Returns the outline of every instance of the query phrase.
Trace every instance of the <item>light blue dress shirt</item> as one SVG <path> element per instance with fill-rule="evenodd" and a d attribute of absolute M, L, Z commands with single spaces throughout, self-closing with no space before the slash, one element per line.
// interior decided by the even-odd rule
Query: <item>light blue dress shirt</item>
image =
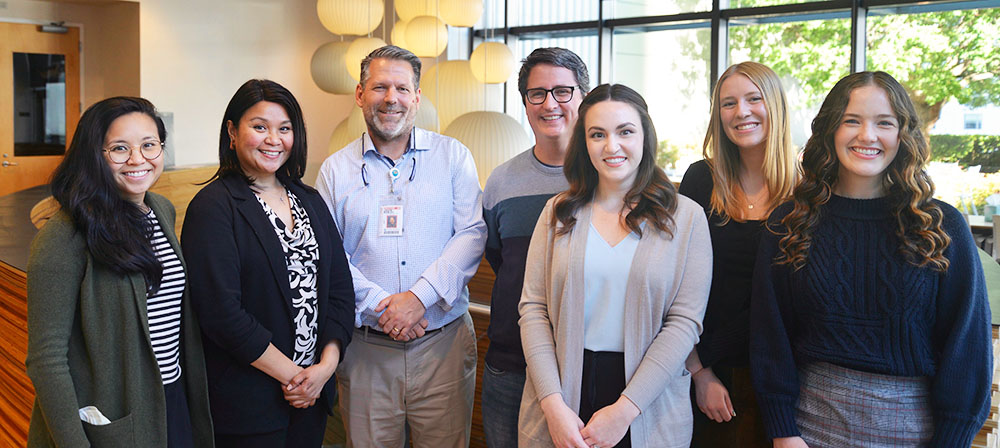
<path fill-rule="evenodd" d="M 469 293 L 466 284 L 476 272 L 482 256 L 486 239 L 486 227 L 482 217 L 482 195 L 473 158 L 468 149 L 455 139 L 414 127 L 409 140 L 409 147 L 398 161 L 394 161 L 378 153 L 367 133 L 326 159 L 321 168 L 315 185 L 331 211 L 342 237 L 354 282 L 356 307 L 355 326 L 380 329 L 375 309 L 380 301 L 392 294 L 409 290 L 415 294 L 425 306 L 429 330 L 440 328 L 464 314 L 468 308 Z M 379 218 L 387 199 L 403 204 L 402 236 L 380 236 Z M 398 177 L 392 182 L 389 171 L 398 167 Z"/>

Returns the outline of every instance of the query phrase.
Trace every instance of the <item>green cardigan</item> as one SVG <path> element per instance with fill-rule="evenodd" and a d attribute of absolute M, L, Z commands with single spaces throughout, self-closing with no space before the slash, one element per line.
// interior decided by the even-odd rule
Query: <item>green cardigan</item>
<path fill-rule="evenodd" d="M 28 436 L 28 447 L 70 447 L 107 446 L 167 447 L 165 392 L 151 343 L 148 328 L 145 282 L 141 274 L 121 275 L 94 261 L 83 236 L 66 213 L 59 211 L 41 230 L 32 243 L 28 266 L 28 330 L 27 373 L 34 385 L 36 393 Z M 195 442 L 198 447 L 214 446 L 200 331 L 185 290 L 182 308 L 182 379 L 186 388 Z M 147 192 L 145 202 L 156 214 L 164 234 L 184 265 L 174 228 L 175 212 L 171 203 L 162 196 Z M 112 423 L 105 425 L 93 425 L 81 421 L 77 409 L 95 405 Z"/>

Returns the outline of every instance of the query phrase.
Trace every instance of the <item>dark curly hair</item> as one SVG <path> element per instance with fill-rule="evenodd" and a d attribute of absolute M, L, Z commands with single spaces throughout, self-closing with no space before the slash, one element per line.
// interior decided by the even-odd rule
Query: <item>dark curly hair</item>
<path fill-rule="evenodd" d="M 901 242 L 900 251 L 906 261 L 918 267 L 927 267 L 943 273 L 950 264 L 943 254 L 951 240 L 942 227 L 943 211 L 932 200 L 935 186 L 923 168 L 930 158 L 930 149 L 921 129 L 921 124 L 910 98 L 903 87 L 891 76 L 884 72 L 861 72 L 849 75 L 838 82 L 827 96 L 812 124 L 812 134 L 803 151 L 803 179 L 793 192 L 794 209 L 781 220 L 785 230 L 779 244 L 778 264 L 788 264 L 797 270 L 806 264 L 813 230 L 822 219 L 820 207 L 828 202 L 836 185 L 840 166 L 834 143 L 834 135 L 840 125 L 852 93 L 855 89 L 866 86 L 875 86 L 885 91 L 899 123 L 899 146 L 897 154 L 885 171 L 883 180 L 885 195 L 896 218 L 895 231 Z"/>
<path fill-rule="evenodd" d="M 642 159 L 639 163 L 634 183 L 625 195 L 624 202 L 630 209 L 625 218 L 626 226 L 633 232 L 642 235 L 641 223 L 645 218 L 657 229 L 672 238 L 673 233 L 673 215 L 677 205 L 677 191 L 664 172 L 656 164 L 657 141 L 656 133 L 649 115 L 647 105 L 642 96 L 629 87 L 618 84 L 602 84 L 589 93 L 583 100 L 579 109 L 579 117 L 574 127 L 564 166 L 564 172 L 569 184 L 569 189 L 558 196 L 554 204 L 553 227 L 558 219 L 563 225 L 556 233 L 560 235 L 570 232 L 577 221 L 574 215 L 577 210 L 592 201 L 598 184 L 598 174 L 591 161 L 587 148 L 585 129 L 586 115 L 593 105 L 606 101 L 615 101 L 625 103 L 633 107 L 640 117 L 644 136 Z"/>

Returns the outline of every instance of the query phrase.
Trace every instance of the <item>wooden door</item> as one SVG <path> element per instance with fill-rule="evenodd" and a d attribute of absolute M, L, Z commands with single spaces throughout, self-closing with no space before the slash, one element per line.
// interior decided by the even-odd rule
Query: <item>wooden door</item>
<path fill-rule="evenodd" d="M 52 172 L 62 159 L 62 153 L 71 140 L 81 113 L 80 90 L 80 50 L 79 29 L 71 27 L 64 33 L 41 32 L 40 25 L 7 23 L 0 22 L 0 128 L 5 130 L 0 133 L 0 196 L 49 182 Z M 61 130 L 66 138 L 53 140 L 56 146 L 62 146 L 62 151 L 54 151 L 61 154 L 52 155 L 53 151 L 33 151 L 23 149 L 25 145 L 15 146 L 15 120 L 32 119 L 31 115 L 38 111 L 25 111 L 15 105 L 15 87 L 14 83 L 15 57 L 25 58 L 27 55 L 60 55 L 64 58 L 65 80 L 59 88 L 64 90 L 65 100 L 64 111 L 55 111 L 57 117 L 62 116 L 65 122 Z M 46 155 L 35 155 L 42 152 Z"/>

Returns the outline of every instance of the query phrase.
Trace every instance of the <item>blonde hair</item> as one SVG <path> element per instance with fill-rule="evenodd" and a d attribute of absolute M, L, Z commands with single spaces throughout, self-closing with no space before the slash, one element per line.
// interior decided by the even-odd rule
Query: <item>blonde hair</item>
<path fill-rule="evenodd" d="M 733 219 L 740 222 L 744 204 L 737 191 L 740 187 L 739 174 L 741 157 L 738 147 L 726 136 L 721 121 L 720 96 L 721 85 L 731 76 L 741 74 L 747 77 L 761 92 L 768 117 L 768 126 L 764 159 L 762 168 L 764 177 L 770 196 L 766 205 L 768 214 L 778 205 L 790 197 L 799 176 L 799 169 L 796 151 L 791 141 L 786 95 L 778 77 L 771 68 L 756 62 L 748 61 L 733 65 L 724 71 L 713 89 L 711 115 L 703 146 L 703 156 L 711 168 L 714 186 L 711 196 L 712 211 L 723 217 L 724 222 Z"/>

